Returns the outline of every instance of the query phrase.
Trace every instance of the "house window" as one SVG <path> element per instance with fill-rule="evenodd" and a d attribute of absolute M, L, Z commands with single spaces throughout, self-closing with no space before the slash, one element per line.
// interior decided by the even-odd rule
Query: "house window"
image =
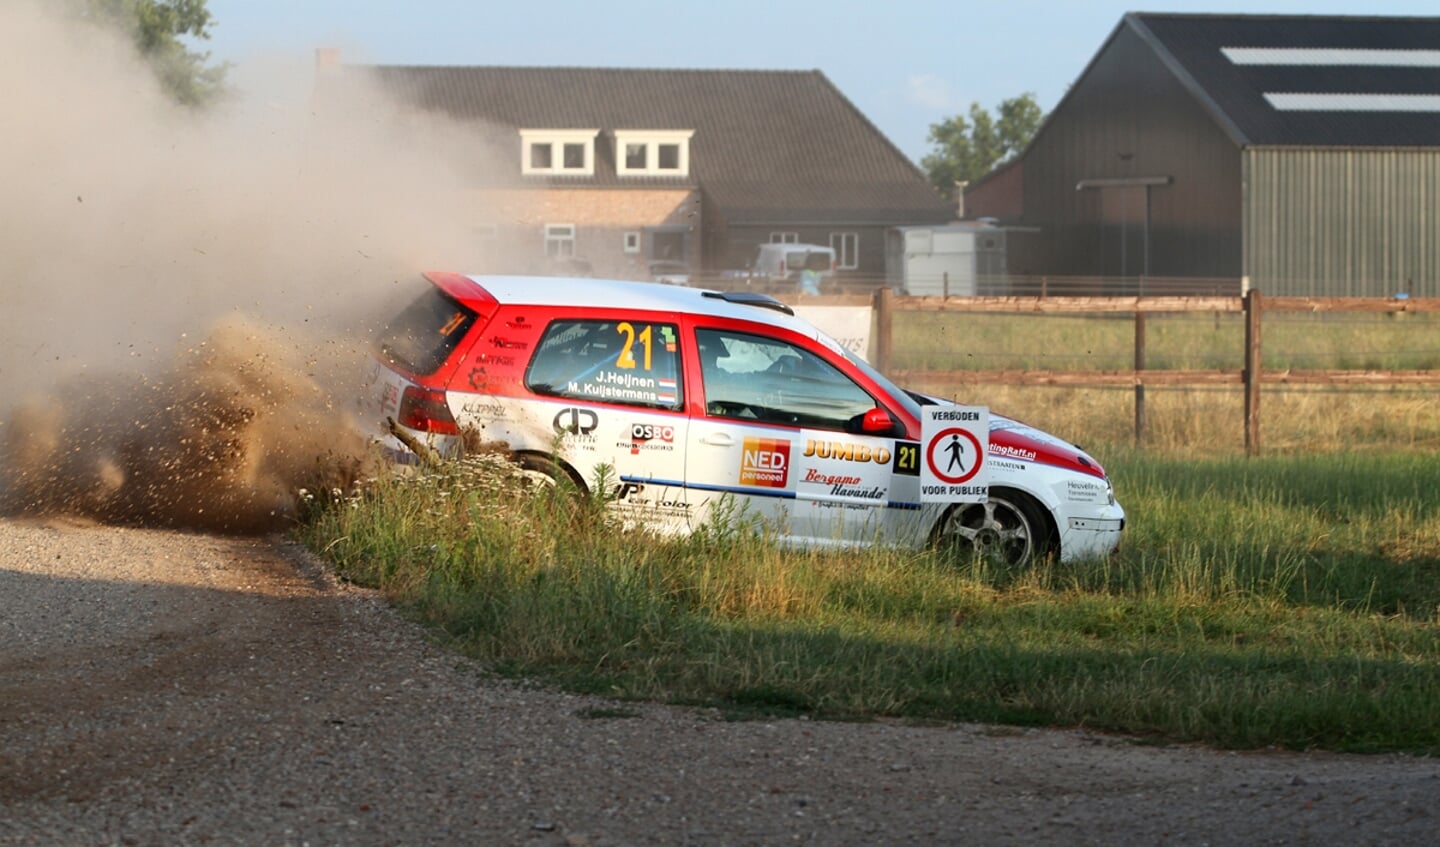
<path fill-rule="evenodd" d="M 637 231 L 624 232 L 623 243 L 624 252 L 630 254 L 639 253 L 641 248 L 641 233 Z"/>
<path fill-rule="evenodd" d="M 681 177 L 689 175 L 689 146 L 694 130 L 615 130 L 617 157 L 616 168 L 618 176 L 672 176 Z"/>
<path fill-rule="evenodd" d="M 838 269 L 845 269 L 852 270 L 858 268 L 858 234 L 851 232 L 835 232 L 830 234 L 830 246 L 834 251 Z"/>
<path fill-rule="evenodd" d="M 649 261 L 654 262 L 689 263 L 689 227 L 671 227 L 657 227 L 649 228 Z"/>
<path fill-rule="evenodd" d="M 550 258 L 573 257 L 575 253 L 576 227 L 572 224 L 545 224 L 545 255 Z"/>
<path fill-rule="evenodd" d="M 520 133 L 522 144 L 522 173 L 528 175 L 568 175 L 591 176 L 594 171 L 594 145 L 599 129 L 569 130 L 557 130 L 521 129 Z"/>
<path fill-rule="evenodd" d="M 769 243 L 799 243 L 798 233 L 792 232 L 771 232 L 769 235 Z"/>

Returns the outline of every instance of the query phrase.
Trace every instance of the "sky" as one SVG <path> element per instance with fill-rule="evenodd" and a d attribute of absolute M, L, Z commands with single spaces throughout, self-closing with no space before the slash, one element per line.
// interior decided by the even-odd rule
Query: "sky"
<path fill-rule="evenodd" d="M 1031 92 L 1045 112 L 1052 110 L 1127 12 L 1245 13 L 1433 16 L 1440 13 L 1434 0 L 1238 0 L 1118 2 L 1107 0 L 1011 0 L 1005 3 L 932 0 L 632 0 L 622 3 L 562 0 L 504 5 L 484 0 L 207 0 L 214 21 L 208 48 L 214 60 L 234 63 L 241 72 L 249 64 L 280 57 L 311 58 L 316 47 L 337 47 L 345 63 L 392 64 L 821 70 L 906 156 L 916 161 L 932 150 L 928 128 L 977 104 L 993 112 L 1001 101 Z"/>

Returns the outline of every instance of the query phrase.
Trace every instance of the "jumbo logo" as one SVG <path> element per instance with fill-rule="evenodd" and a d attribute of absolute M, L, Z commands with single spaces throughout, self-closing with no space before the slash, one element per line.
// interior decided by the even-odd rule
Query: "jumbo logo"
<path fill-rule="evenodd" d="M 574 435 L 590 435 L 598 426 L 598 416 L 592 410 L 573 408 L 563 409 L 557 413 L 552 422 L 554 432 Z"/>
<path fill-rule="evenodd" d="M 803 456 L 819 458 L 858 462 L 872 462 L 884 465 L 889 464 L 891 457 L 891 451 L 885 447 L 873 448 L 863 444 L 812 440 L 807 440 Z"/>
<path fill-rule="evenodd" d="M 758 438 L 746 438 L 744 442 L 740 478 L 740 484 L 764 487 L 783 488 L 787 486 L 791 443 L 785 440 Z"/>

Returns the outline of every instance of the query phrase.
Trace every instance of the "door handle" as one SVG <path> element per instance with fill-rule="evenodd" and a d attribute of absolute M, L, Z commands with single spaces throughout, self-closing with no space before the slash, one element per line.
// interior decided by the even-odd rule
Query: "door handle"
<path fill-rule="evenodd" d="M 732 436 L 726 433 L 720 432 L 707 435 L 699 439 L 701 443 L 713 446 L 728 447 L 733 446 L 735 442 Z"/>

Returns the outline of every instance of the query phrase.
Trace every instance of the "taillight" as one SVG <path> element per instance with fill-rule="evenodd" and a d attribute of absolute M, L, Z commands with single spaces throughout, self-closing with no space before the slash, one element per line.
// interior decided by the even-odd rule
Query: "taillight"
<path fill-rule="evenodd" d="M 397 421 L 401 426 L 418 431 L 444 435 L 458 435 L 458 426 L 449 409 L 444 392 L 411 386 L 404 390 L 398 409 Z"/>

